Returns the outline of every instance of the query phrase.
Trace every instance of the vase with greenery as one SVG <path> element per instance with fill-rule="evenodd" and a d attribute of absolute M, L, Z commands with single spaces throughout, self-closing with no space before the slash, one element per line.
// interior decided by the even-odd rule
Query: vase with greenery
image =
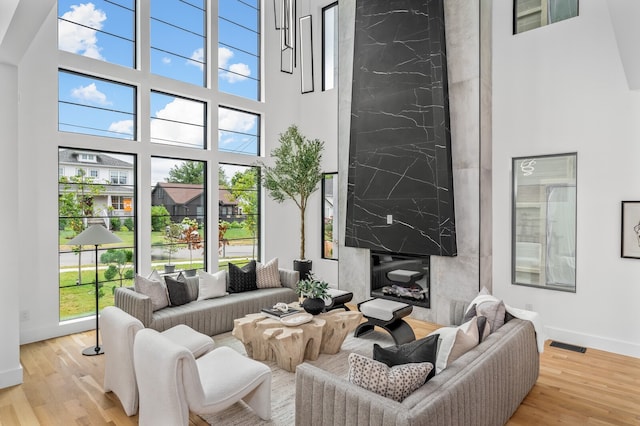
<path fill-rule="evenodd" d="M 313 272 L 309 272 L 307 278 L 300 280 L 297 285 L 296 291 L 299 297 L 304 299 L 301 305 L 306 311 L 314 315 L 321 313 L 324 310 L 325 304 L 324 298 L 328 297 L 328 291 L 329 285 L 328 283 L 317 278 Z"/>
<path fill-rule="evenodd" d="M 299 263 L 294 262 L 294 269 L 299 270 L 303 279 L 311 268 L 310 261 L 305 258 L 305 214 L 309 196 L 319 188 L 319 183 L 322 178 L 321 163 L 324 146 L 324 142 L 317 139 L 310 140 L 300 133 L 296 125 L 291 125 L 285 132 L 280 134 L 279 145 L 271 151 L 270 155 L 274 160 L 274 166 L 267 166 L 263 163 L 259 163 L 262 168 L 263 179 L 262 183 L 267 192 L 276 202 L 281 203 L 289 199 L 293 201 L 299 209 L 300 223 Z M 300 265 L 301 262 L 307 263 L 301 269 Z"/>

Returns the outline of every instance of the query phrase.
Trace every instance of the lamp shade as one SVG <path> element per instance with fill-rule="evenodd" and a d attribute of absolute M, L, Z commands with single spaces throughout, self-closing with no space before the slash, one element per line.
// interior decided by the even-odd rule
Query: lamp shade
<path fill-rule="evenodd" d="M 70 245 L 96 245 L 123 242 L 120 238 L 106 229 L 104 226 L 95 224 L 90 226 L 67 243 Z"/>

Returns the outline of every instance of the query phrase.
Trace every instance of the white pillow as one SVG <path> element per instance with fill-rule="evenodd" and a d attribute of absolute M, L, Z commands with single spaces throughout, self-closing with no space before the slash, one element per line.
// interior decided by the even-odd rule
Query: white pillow
<path fill-rule="evenodd" d="M 436 374 L 438 374 L 454 361 L 468 351 L 478 345 L 479 339 L 476 316 L 469 321 L 457 327 L 443 327 L 430 334 L 439 334 L 439 341 L 435 369 L 436 367 Z"/>
<path fill-rule="evenodd" d="M 201 300 L 219 297 L 227 295 L 226 288 L 226 271 L 222 270 L 212 274 L 202 270 L 198 270 L 199 282 L 199 294 L 197 300 Z"/>
<path fill-rule="evenodd" d="M 136 292 L 146 295 L 152 300 L 152 310 L 155 311 L 163 308 L 169 306 L 169 301 L 166 287 L 163 281 L 146 278 L 137 274 L 136 274 L 134 282 L 134 288 Z"/>

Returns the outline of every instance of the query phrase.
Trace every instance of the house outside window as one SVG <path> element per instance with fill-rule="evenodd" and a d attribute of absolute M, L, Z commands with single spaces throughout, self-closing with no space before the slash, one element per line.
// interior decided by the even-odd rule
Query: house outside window
<path fill-rule="evenodd" d="M 111 184 L 120 185 L 126 185 L 128 180 L 128 173 L 127 171 L 117 170 L 111 170 L 110 173 L 110 180 Z"/>

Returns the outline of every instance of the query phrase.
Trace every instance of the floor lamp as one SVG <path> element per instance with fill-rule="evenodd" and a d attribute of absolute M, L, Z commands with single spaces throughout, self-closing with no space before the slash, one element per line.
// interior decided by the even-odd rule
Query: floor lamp
<path fill-rule="evenodd" d="M 95 294 L 96 316 L 96 343 L 95 347 L 89 347 L 82 351 L 83 355 L 89 356 L 100 355 L 104 353 L 103 349 L 99 344 L 99 296 L 98 273 L 98 245 L 123 242 L 120 238 L 109 231 L 102 225 L 93 224 L 68 242 L 69 245 L 75 245 L 79 246 L 86 245 L 95 245 Z"/>

